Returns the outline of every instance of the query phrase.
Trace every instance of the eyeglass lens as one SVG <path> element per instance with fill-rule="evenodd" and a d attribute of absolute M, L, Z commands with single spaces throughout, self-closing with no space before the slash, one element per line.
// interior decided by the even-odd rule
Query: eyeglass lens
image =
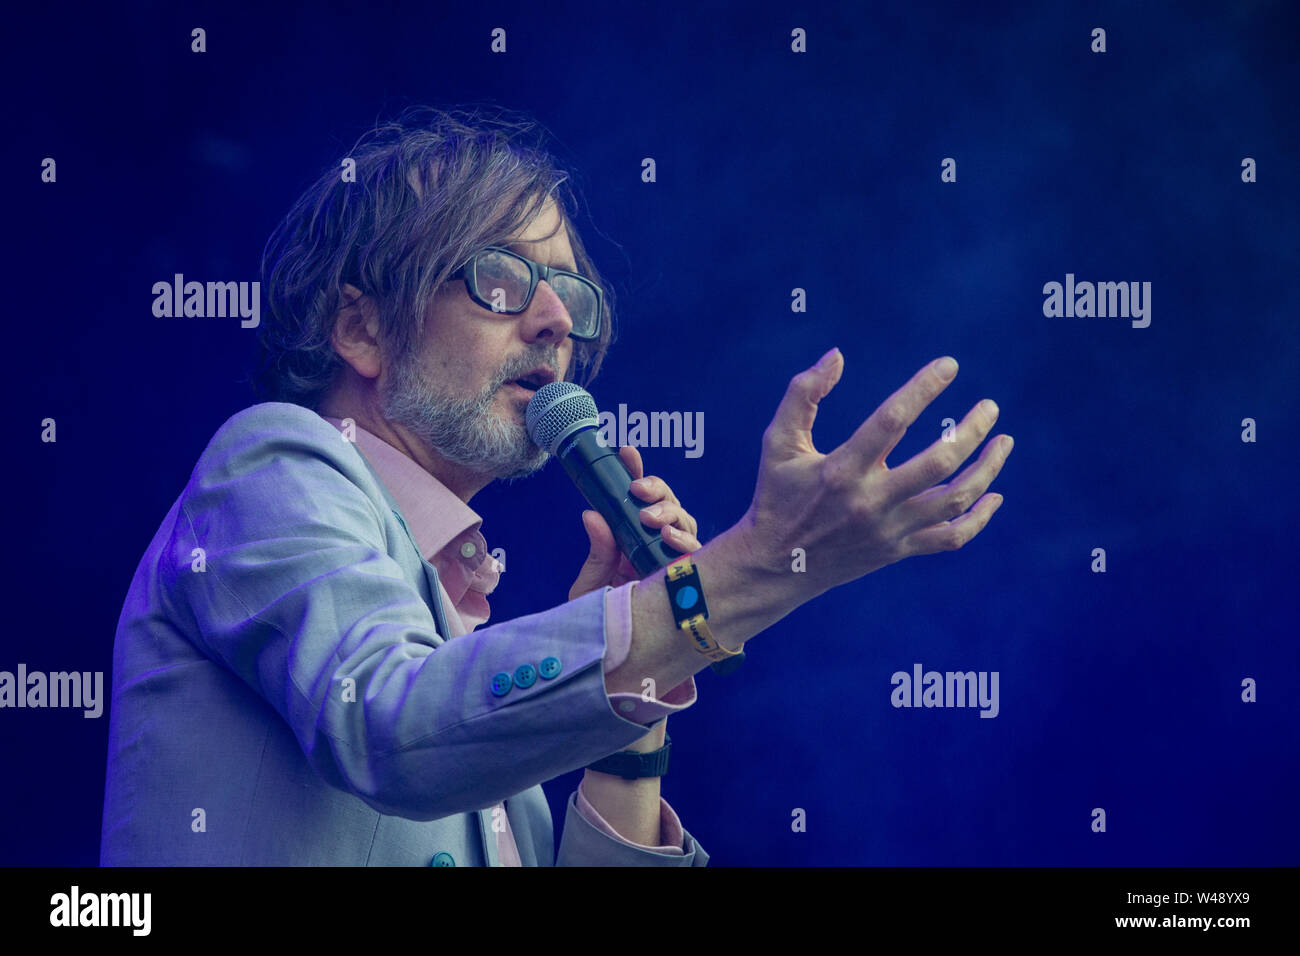
<path fill-rule="evenodd" d="M 529 265 L 520 258 L 493 250 L 478 255 L 475 265 L 475 277 L 480 295 L 503 310 L 515 311 L 521 308 L 527 297 L 530 283 Z M 568 311 L 576 335 L 593 335 L 599 321 L 597 296 L 592 286 L 573 277 L 553 274 L 548 282 Z"/>

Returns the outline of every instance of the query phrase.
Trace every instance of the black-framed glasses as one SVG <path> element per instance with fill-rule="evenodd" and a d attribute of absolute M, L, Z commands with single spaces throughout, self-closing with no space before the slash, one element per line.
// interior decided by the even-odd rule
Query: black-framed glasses
<path fill-rule="evenodd" d="M 546 280 L 564 305 L 572 321 L 571 337 L 589 342 L 599 338 L 603 311 L 603 291 L 596 283 L 576 273 L 546 266 L 500 246 L 488 246 L 478 252 L 447 278 L 465 280 L 468 292 L 477 304 L 498 313 L 517 314 L 526 310 L 530 304 L 539 280 Z"/>

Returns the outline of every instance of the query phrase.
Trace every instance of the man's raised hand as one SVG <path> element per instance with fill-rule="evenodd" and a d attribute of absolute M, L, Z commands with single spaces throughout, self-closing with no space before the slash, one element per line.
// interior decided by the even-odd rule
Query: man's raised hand
<path fill-rule="evenodd" d="M 952 481 L 941 485 L 985 439 L 997 418 L 997 406 L 989 400 L 976 405 L 957 426 L 953 442 L 939 441 L 893 470 L 884 462 L 908 428 L 956 376 L 956 363 L 946 358 L 928 363 L 874 411 L 845 443 L 827 454 L 816 450 L 811 434 L 818 406 L 840 379 L 844 357 L 835 348 L 812 367 L 793 378 L 763 438 L 761 463 L 753 502 L 740 523 L 756 553 L 775 567 L 789 564 L 794 547 L 804 549 L 808 598 L 909 556 L 959 549 L 981 531 L 1003 499 L 998 494 L 984 494 L 1009 455 L 1011 438 L 1001 435 Z M 944 363 L 951 363 L 950 375 L 943 377 Z"/>

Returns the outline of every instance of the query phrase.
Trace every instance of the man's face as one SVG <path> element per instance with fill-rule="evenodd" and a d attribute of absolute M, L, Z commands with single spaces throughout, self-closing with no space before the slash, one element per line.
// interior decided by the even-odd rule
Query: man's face
<path fill-rule="evenodd" d="M 512 382 L 539 367 L 549 369 L 554 380 L 563 379 L 572 355 L 571 320 L 561 301 L 546 281 L 540 281 L 527 310 L 519 315 L 496 313 L 475 303 L 468 293 L 463 280 L 454 280 L 441 289 L 425 319 L 424 339 L 409 355 L 383 370 L 379 388 L 385 418 L 403 425 L 441 457 L 480 474 L 509 480 L 533 473 L 545 465 L 549 455 L 530 440 L 524 425 L 524 414 L 531 394 Z M 576 272 L 572 249 L 565 228 L 545 240 L 541 239 L 558 225 L 558 210 L 549 199 L 532 223 L 504 246 L 542 264 Z"/>

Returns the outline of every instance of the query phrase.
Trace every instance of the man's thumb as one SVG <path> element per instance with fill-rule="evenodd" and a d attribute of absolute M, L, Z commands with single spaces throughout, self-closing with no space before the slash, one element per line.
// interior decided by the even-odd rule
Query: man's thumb
<path fill-rule="evenodd" d="M 598 512 L 589 509 L 582 512 L 582 520 L 590 542 L 590 552 L 586 565 L 597 565 L 601 567 L 614 564 L 619 554 L 611 532 Z"/>
<path fill-rule="evenodd" d="M 803 437 L 811 445 L 811 432 L 815 419 L 819 402 L 827 395 L 838 381 L 843 371 L 843 357 L 837 348 L 832 348 L 815 365 L 792 378 L 771 425 L 780 438 Z"/>
<path fill-rule="evenodd" d="M 612 533 L 608 529 L 599 513 L 593 510 L 587 510 L 582 513 L 582 520 L 590 541 L 590 552 L 579 572 L 576 580 L 570 591 L 571 600 L 596 588 L 610 579 L 619 556 Z"/>

